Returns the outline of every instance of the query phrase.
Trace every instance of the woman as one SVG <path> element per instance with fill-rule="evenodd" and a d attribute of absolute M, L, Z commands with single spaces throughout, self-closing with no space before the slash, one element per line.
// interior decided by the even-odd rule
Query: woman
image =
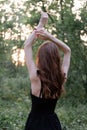
<path fill-rule="evenodd" d="M 29 114 L 25 128 L 25 130 L 61 130 L 61 125 L 59 120 L 55 112 L 54 112 L 57 101 L 61 95 L 63 88 L 64 83 L 66 80 L 69 68 L 70 62 L 70 57 L 71 51 L 69 47 L 64 43 L 58 39 L 54 37 L 43 28 L 46 23 L 47 23 L 48 17 L 47 13 L 43 12 L 42 13 L 41 18 L 39 23 L 36 29 L 34 29 L 34 30 L 29 37 L 25 42 L 25 46 L 24 47 L 25 53 L 26 63 L 28 70 L 30 78 L 31 84 L 31 92 L 32 106 L 31 111 Z M 48 41 L 47 41 L 40 46 L 38 50 L 36 60 L 36 65 L 34 62 L 32 54 L 32 46 L 35 41 L 38 38 L 46 40 L 50 40 Z M 58 48 L 62 51 L 64 52 L 64 56 L 62 64 L 60 62 L 60 57 Z"/>

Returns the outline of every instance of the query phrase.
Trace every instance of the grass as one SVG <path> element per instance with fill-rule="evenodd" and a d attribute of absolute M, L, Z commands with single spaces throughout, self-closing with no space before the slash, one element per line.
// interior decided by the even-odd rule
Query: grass
<path fill-rule="evenodd" d="M 26 120 L 31 107 L 31 102 L 29 92 L 30 83 L 28 79 L 29 78 L 21 77 L 17 77 L 15 78 L 8 78 L 2 79 L 2 81 L 0 83 L 0 120 L 0 130 L 23 130 L 25 125 Z M 68 91 L 67 95 L 66 96 L 61 98 L 58 102 L 56 108 L 56 112 L 59 118 L 62 125 L 63 130 L 87 130 L 87 104 L 85 100 L 84 93 L 84 89 L 80 90 L 77 91 L 80 91 L 76 93 L 75 91 L 75 94 L 72 88 L 72 91 Z"/>

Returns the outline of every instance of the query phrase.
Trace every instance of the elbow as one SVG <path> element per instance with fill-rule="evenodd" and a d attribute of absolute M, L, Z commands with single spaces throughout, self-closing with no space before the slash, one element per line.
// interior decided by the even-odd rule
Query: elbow
<path fill-rule="evenodd" d="M 70 53 L 71 53 L 71 49 L 69 48 Z"/>
<path fill-rule="evenodd" d="M 71 56 L 71 49 L 68 47 L 66 51 L 66 53 L 70 54 Z"/>
<path fill-rule="evenodd" d="M 69 47 L 69 52 L 71 56 L 71 49 Z"/>
<path fill-rule="evenodd" d="M 69 47 L 69 53 L 71 56 L 71 49 Z"/>
<path fill-rule="evenodd" d="M 64 56 L 65 55 L 70 57 L 71 55 L 71 49 L 68 47 L 66 51 L 64 52 Z"/>
<path fill-rule="evenodd" d="M 71 50 L 69 46 L 67 50 L 67 51 L 71 53 Z"/>

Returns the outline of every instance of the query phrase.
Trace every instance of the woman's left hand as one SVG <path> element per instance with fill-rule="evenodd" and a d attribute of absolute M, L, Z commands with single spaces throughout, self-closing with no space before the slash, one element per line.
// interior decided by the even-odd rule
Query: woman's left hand
<path fill-rule="evenodd" d="M 42 40 L 47 40 L 48 39 L 46 35 L 46 31 L 43 27 L 42 29 L 35 30 L 35 33 L 37 37 L 38 38 Z"/>

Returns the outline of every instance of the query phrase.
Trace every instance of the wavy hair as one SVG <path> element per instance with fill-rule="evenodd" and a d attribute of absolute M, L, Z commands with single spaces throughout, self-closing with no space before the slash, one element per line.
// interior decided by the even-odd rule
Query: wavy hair
<path fill-rule="evenodd" d="M 62 86 L 64 81 L 64 74 L 62 73 L 61 66 L 60 57 L 58 47 L 56 44 L 49 41 L 47 41 L 39 47 L 37 54 L 36 60 L 36 64 L 38 68 L 38 69 L 37 73 L 41 81 L 42 93 L 42 97 L 47 98 L 59 98 L 61 94 L 62 90 Z"/>

